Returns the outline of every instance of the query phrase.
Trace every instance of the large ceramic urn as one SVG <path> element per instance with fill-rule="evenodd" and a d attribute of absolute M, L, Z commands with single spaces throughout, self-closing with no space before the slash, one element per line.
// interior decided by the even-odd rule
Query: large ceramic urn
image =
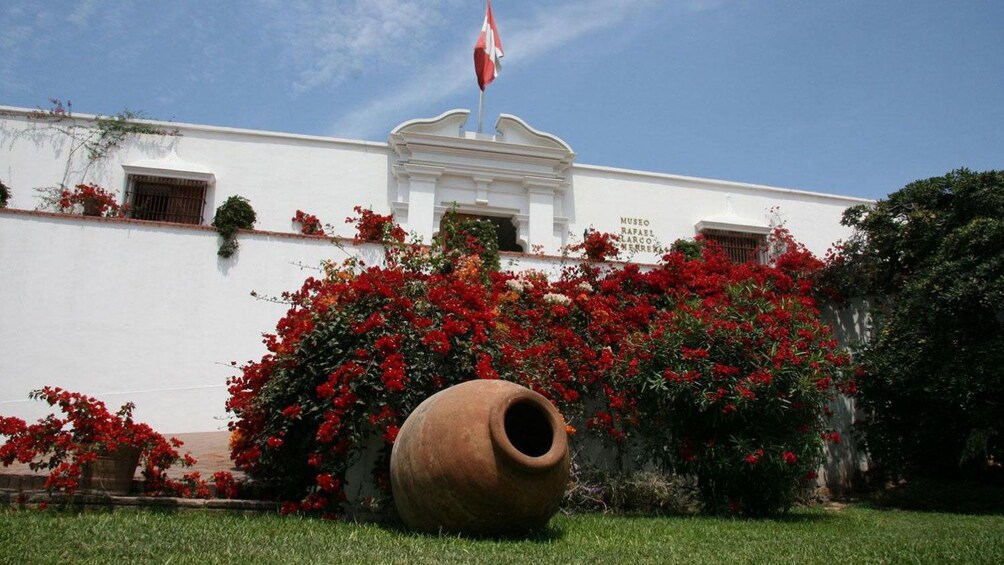
<path fill-rule="evenodd" d="M 477 380 L 463 383 L 441 391 L 422 402 L 407 419 L 397 436 L 391 457 L 391 478 L 393 495 L 400 517 L 407 526 L 425 532 L 445 532 L 475 535 L 515 534 L 543 527 L 557 510 L 568 480 L 569 456 L 564 419 L 554 406 L 541 395 L 517 384 L 496 380 Z"/>

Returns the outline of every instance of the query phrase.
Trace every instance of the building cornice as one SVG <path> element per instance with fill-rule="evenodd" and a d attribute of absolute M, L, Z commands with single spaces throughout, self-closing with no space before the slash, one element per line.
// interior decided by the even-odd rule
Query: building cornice
<path fill-rule="evenodd" d="M 303 141 L 335 145 L 344 145 L 386 151 L 388 147 L 386 143 L 333 137 L 228 127 L 145 119 L 134 119 L 130 122 L 148 125 L 169 130 L 177 130 L 181 133 L 192 132 L 213 133 L 288 141 Z M 7 117 L 16 117 L 32 120 L 34 115 L 38 110 L 0 105 L 0 118 Z M 103 116 L 88 114 L 73 113 L 64 118 L 69 119 L 92 122 Z"/>
<path fill-rule="evenodd" d="M 849 205 L 864 204 L 874 204 L 876 200 L 842 195 L 763 185 L 606 166 L 574 163 L 570 159 L 566 165 L 572 172 L 593 172 L 619 175 L 628 178 L 688 183 L 703 188 L 722 190 L 736 190 L 761 193 L 768 192 L 835 201 Z M 311 135 L 144 119 L 138 119 L 134 122 L 161 128 L 192 132 L 212 133 L 289 141 L 301 141 L 346 146 L 384 152 L 393 149 L 390 143 Z M 461 140 L 471 146 L 469 142 L 493 146 L 498 150 L 492 154 L 499 159 L 529 162 L 535 158 L 554 159 L 561 150 L 551 144 L 552 154 L 542 153 L 545 147 L 535 146 L 535 156 L 527 154 L 525 149 L 521 151 L 518 144 L 507 143 L 490 135 L 483 135 L 466 132 L 470 137 L 461 135 L 462 122 L 457 127 L 453 146 L 440 140 L 440 145 L 430 145 L 445 154 L 457 155 L 457 151 L 463 152 Z M 452 110 L 433 118 L 406 121 L 392 131 L 392 135 L 407 126 L 429 124 L 445 117 L 459 120 L 461 113 L 466 121 L 469 110 Z M 552 140 L 556 144 L 567 146 L 565 142 L 552 134 L 537 131 L 514 116 L 504 114 L 499 117 L 497 125 L 521 123 L 530 132 Z M 0 105 L 0 117 L 15 117 L 29 120 L 40 110 Z M 100 115 L 74 113 L 66 118 L 94 122 Z M 501 170 L 477 169 L 503 179 Z"/>
<path fill-rule="evenodd" d="M 736 190 L 754 192 L 769 192 L 802 196 L 813 198 L 839 201 L 848 205 L 861 204 L 875 204 L 875 200 L 871 199 L 808 191 L 803 190 L 714 179 L 676 175 L 671 174 L 612 167 L 576 163 L 572 167 L 572 173 L 579 171 L 615 174 L 630 178 L 647 179 L 680 183 L 689 183 L 705 188 L 724 190 Z"/>

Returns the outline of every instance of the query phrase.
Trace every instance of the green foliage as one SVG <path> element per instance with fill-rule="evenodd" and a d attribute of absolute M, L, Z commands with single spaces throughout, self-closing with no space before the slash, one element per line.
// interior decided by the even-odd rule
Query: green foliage
<path fill-rule="evenodd" d="M 863 428 L 867 445 L 875 460 L 890 474 L 985 477 L 1004 456 L 1001 434 L 1004 430 L 1004 360 L 1004 171 L 975 173 L 961 168 L 944 176 L 914 182 L 872 206 L 858 206 L 845 212 L 843 223 L 856 231 L 827 270 L 825 280 L 846 295 L 876 294 L 884 298 L 875 315 L 875 332 L 859 355 L 867 375 L 859 381 L 860 401 L 868 416 Z"/>
<path fill-rule="evenodd" d="M 0 180 L 0 208 L 4 208 L 7 207 L 9 200 L 11 196 L 11 189 Z"/>
<path fill-rule="evenodd" d="M 68 186 L 85 182 L 89 169 L 98 161 L 112 153 L 129 137 L 135 135 L 148 135 L 169 136 L 180 135 L 177 129 L 167 130 L 137 120 L 145 120 L 146 116 L 141 112 L 125 109 L 112 116 L 98 116 L 92 121 L 76 119 L 73 114 L 71 101 L 67 100 L 65 104 L 60 99 L 49 98 L 50 107 L 46 109 L 39 107 L 30 113 L 29 118 L 38 122 L 41 128 L 51 131 L 66 137 L 69 142 L 63 176 L 58 186 Z M 73 171 L 75 159 L 82 154 L 86 154 L 85 163 L 80 171 Z M 79 179 L 72 181 L 70 180 L 79 174 Z"/>
<path fill-rule="evenodd" d="M 671 245 L 670 250 L 673 252 L 678 252 L 688 259 L 697 259 L 701 257 L 702 251 L 704 245 L 703 240 L 688 239 L 678 239 Z"/>
<path fill-rule="evenodd" d="M 95 127 L 97 135 L 89 139 L 85 145 L 90 161 L 96 161 L 105 156 L 121 144 L 128 136 L 141 134 L 156 135 L 168 135 L 165 131 L 151 125 L 142 123 L 137 123 L 136 120 L 145 119 L 145 115 L 141 112 L 125 109 L 112 116 L 100 116 L 95 119 Z"/>
<path fill-rule="evenodd" d="M 471 255 L 476 255 L 480 257 L 483 269 L 487 272 L 498 272 L 500 268 L 500 262 L 498 246 L 498 238 L 495 226 L 489 221 L 477 219 L 462 219 L 454 210 L 450 210 L 442 224 L 442 232 L 440 236 L 444 250 L 451 256 L 456 257 Z"/>
<path fill-rule="evenodd" d="M 216 228 L 223 240 L 217 254 L 226 258 L 232 256 L 239 246 L 236 236 L 239 229 L 252 229 L 256 220 L 256 213 L 247 199 L 243 197 L 234 195 L 229 197 L 222 205 L 217 208 L 212 225 Z"/>

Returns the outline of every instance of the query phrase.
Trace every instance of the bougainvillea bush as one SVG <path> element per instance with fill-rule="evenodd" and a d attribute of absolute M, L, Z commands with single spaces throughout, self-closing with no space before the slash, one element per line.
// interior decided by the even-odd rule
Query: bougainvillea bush
<path fill-rule="evenodd" d="M 179 480 L 169 478 L 165 472 L 175 464 L 187 467 L 195 463 L 190 454 L 181 455 L 177 450 L 183 443 L 175 438 L 167 439 L 146 424 L 134 422 L 132 418 L 133 404 L 129 402 L 112 414 L 102 402 L 92 397 L 55 387 L 45 387 L 29 393 L 31 397 L 58 408 L 63 417 L 52 414 L 31 425 L 16 417 L 0 417 L 0 435 L 8 438 L 0 447 L 0 463 L 7 467 L 15 462 L 26 463 L 34 470 L 46 469 L 50 471 L 44 487 L 51 493 L 73 495 L 79 487 L 84 466 L 92 462 L 101 454 L 114 453 L 123 448 L 139 448 L 146 494 L 209 497 L 209 489 L 197 472 L 186 474 Z"/>
<path fill-rule="evenodd" d="M 311 235 L 322 236 L 326 235 L 325 231 L 318 217 L 312 214 L 307 213 L 300 210 L 296 210 L 295 215 L 291 218 L 291 222 L 300 224 L 300 233 L 307 235 Z"/>
<path fill-rule="evenodd" d="M 787 249 L 771 266 L 732 264 L 715 245 L 699 245 L 692 256 L 670 251 L 654 269 L 603 263 L 601 252 L 552 281 L 539 274 L 486 270 L 479 254 L 402 244 L 389 218 L 361 212 L 358 228 L 368 236 L 380 234 L 388 250 L 385 266 L 367 266 L 354 262 L 328 267 L 323 278 L 309 278 L 300 290 L 286 295 L 291 308 L 265 340 L 269 352 L 259 361 L 249 363 L 230 381 L 233 459 L 252 476 L 276 486 L 286 501 L 284 510 L 336 514 L 345 498 L 346 472 L 373 437 L 384 445 L 374 471 L 377 482 L 387 488 L 389 452 L 401 423 L 420 402 L 437 391 L 463 381 L 478 378 L 512 380 L 551 398 L 567 418 L 569 433 L 595 434 L 616 445 L 639 441 L 664 469 L 696 476 L 708 510 L 763 514 L 787 508 L 815 469 L 823 440 L 839 440 L 827 427 L 825 403 L 846 383 L 841 369 L 847 362 L 818 320 L 810 279 L 820 262 L 780 231 L 774 241 Z"/>

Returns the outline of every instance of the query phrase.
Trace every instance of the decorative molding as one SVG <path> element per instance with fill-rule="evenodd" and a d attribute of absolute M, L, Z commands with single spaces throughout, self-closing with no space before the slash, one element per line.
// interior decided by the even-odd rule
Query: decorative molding
<path fill-rule="evenodd" d="M 529 215 L 525 214 L 517 214 L 513 216 L 512 221 L 516 228 L 517 236 L 517 242 L 521 245 L 525 252 L 533 252 L 529 243 Z"/>
<path fill-rule="evenodd" d="M 166 159 L 148 159 L 121 165 L 127 175 L 139 175 L 203 181 L 210 185 L 215 184 L 216 177 L 213 171 L 201 165 L 180 160 L 173 153 Z"/>
<path fill-rule="evenodd" d="M 444 167 L 438 166 L 410 163 L 405 163 L 394 167 L 395 174 L 400 174 L 410 180 L 433 182 L 437 181 L 443 174 L 446 170 Z"/>
<path fill-rule="evenodd" d="M 554 148 L 574 154 L 571 148 L 566 142 L 556 135 L 540 131 L 532 127 L 519 117 L 504 113 L 499 116 L 495 128 L 502 140 L 508 143 Z"/>
<path fill-rule="evenodd" d="M 772 227 L 761 224 L 748 222 L 738 222 L 705 220 L 701 220 L 695 224 L 695 232 L 702 233 L 707 230 L 713 230 L 731 232 L 761 234 L 766 235 L 772 231 Z"/>
<path fill-rule="evenodd" d="M 487 206 L 489 202 L 488 198 L 489 186 L 492 182 L 494 178 L 479 176 L 475 176 L 472 178 L 477 188 L 477 195 L 476 193 L 475 203 L 480 206 Z"/>
<path fill-rule="evenodd" d="M 468 109 L 452 109 L 433 118 L 415 119 L 404 122 L 395 127 L 391 132 L 391 136 L 401 133 L 420 133 L 443 136 L 463 136 L 463 128 L 470 113 Z"/>
<path fill-rule="evenodd" d="M 441 215 L 438 208 L 428 209 L 444 203 L 442 177 L 467 179 L 469 183 L 459 188 L 455 180 L 449 180 L 450 200 L 456 200 L 460 208 L 474 214 L 512 217 L 523 216 L 522 224 L 514 219 L 514 224 L 524 226 L 518 236 L 525 248 L 535 245 L 552 246 L 551 226 L 545 236 L 541 224 L 534 228 L 534 237 L 529 234 L 531 199 L 543 225 L 554 223 L 553 229 L 566 230 L 569 221 L 552 219 L 564 210 L 563 202 L 570 182 L 570 171 L 575 154 L 565 142 L 556 136 L 536 130 L 517 117 L 504 114 L 496 121 L 496 135 L 476 134 L 462 130 L 470 114 L 469 110 L 452 110 L 433 118 L 407 121 L 393 129 L 387 141 L 391 149 L 391 171 L 397 182 L 397 191 L 391 190 L 391 207 L 398 215 L 407 207 L 410 229 L 430 234 L 437 230 Z M 502 194 L 510 194 L 512 184 L 526 191 L 517 210 L 511 200 L 503 209 L 495 199 Z M 423 195 L 432 187 L 432 199 L 415 202 L 417 182 L 422 182 Z"/>

